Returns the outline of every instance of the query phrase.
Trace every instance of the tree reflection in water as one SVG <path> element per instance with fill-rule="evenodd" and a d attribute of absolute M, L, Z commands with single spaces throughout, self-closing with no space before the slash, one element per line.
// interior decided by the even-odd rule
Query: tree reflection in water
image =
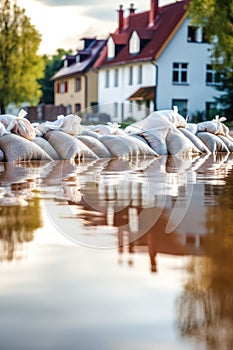
<path fill-rule="evenodd" d="M 20 164 L 6 163 L 2 164 L 0 186 L 1 193 L 0 204 L 0 261 L 11 261 L 15 259 L 22 259 L 24 256 L 25 243 L 32 241 L 34 237 L 34 230 L 42 226 L 42 220 L 40 200 L 33 191 L 35 187 L 36 178 L 38 178 L 40 170 L 40 163 L 24 163 Z"/>
<path fill-rule="evenodd" d="M 178 328 L 183 336 L 194 337 L 198 340 L 205 342 L 208 349 L 233 349 L 233 286 L 232 273 L 233 251 L 233 229 L 232 225 L 233 209 L 233 172 L 226 179 L 226 184 L 216 195 L 216 204 L 208 208 L 206 223 L 207 233 L 203 240 L 203 245 L 207 256 L 203 258 L 192 257 L 187 267 L 189 274 L 184 290 L 177 301 Z M 213 185 L 207 185 L 213 188 L 207 189 L 217 192 Z"/>

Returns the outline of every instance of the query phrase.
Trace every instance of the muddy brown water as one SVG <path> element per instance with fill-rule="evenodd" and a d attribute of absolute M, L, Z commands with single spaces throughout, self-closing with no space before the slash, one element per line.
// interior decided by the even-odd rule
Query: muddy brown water
<path fill-rule="evenodd" d="M 0 271 L 1 277 L 0 300 L 0 329 L 1 349 L 12 349 L 100 350 L 201 349 L 233 349 L 233 290 L 232 273 L 233 249 L 233 156 L 225 154 L 214 155 L 180 158 L 170 156 L 129 161 L 117 159 L 104 159 L 73 164 L 67 161 L 7 163 L 0 163 Z"/>

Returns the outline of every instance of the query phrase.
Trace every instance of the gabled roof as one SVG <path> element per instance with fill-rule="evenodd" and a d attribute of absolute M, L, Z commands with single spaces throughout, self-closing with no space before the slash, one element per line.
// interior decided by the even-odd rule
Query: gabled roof
<path fill-rule="evenodd" d="M 90 44 L 90 45 L 82 50 L 78 51 L 77 55 L 72 56 L 74 61 L 74 62 L 70 64 L 66 67 L 62 67 L 51 79 L 52 80 L 60 79 L 61 78 L 65 78 L 75 74 L 82 74 L 86 72 L 89 68 L 91 68 L 98 57 L 100 52 L 105 44 L 106 40 L 100 40 L 93 38 Z M 80 62 L 76 62 L 76 56 L 78 55 L 83 58 Z M 71 60 L 71 56 L 67 57 L 65 58 L 68 58 L 70 62 Z"/>
<path fill-rule="evenodd" d="M 105 46 L 95 64 L 94 63 L 94 68 L 100 68 L 105 66 L 125 64 L 126 63 L 144 61 L 149 61 L 158 58 L 161 54 L 187 16 L 187 6 L 190 0 L 185 0 L 181 1 L 178 1 L 159 8 L 159 13 L 156 18 L 154 23 L 152 26 L 148 26 L 150 11 L 146 11 L 141 13 L 135 13 L 131 14 L 126 18 L 124 18 L 124 26 L 120 33 L 119 28 L 118 28 L 115 33 L 110 35 L 116 45 L 124 45 L 122 49 L 118 52 L 114 58 L 108 59 L 107 54 L 107 47 Z M 141 51 L 137 54 L 129 54 L 129 41 L 133 31 L 136 31 L 141 40 L 147 40 L 147 44 L 143 46 Z"/>

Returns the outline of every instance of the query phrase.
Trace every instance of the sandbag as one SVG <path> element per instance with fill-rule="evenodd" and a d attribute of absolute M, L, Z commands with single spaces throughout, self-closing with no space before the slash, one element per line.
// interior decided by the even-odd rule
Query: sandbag
<path fill-rule="evenodd" d="M 76 138 L 60 131 L 54 131 L 48 131 L 44 136 L 44 137 L 55 149 L 59 156 L 62 160 L 80 160 L 84 158 L 93 158 L 97 159 L 98 158 L 96 154 L 86 146 L 86 145 Z"/>
<path fill-rule="evenodd" d="M 232 139 L 229 139 L 228 137 L 221 135 L 217 135 L 217 137 L 221 139 L 223 141 L 227 148 L 229 152 L 233 152 L 233 143 Z"/>
<path fill-rule="evenodd" d="M 212 121 L 208 121 L 202 122 L 197 124 L 197 131 L 200 132 L 208 132 L 216 135 L 220 135 L 227 136 L 229 133 L 229 128 L 221 122 L 226 120 L 226 118 L 222 117 L 223 118 L 219 118 L 219 116 L 216 116 Z"/>
<path fill-rule="evenodd" d="M 60 160 L 60 158 L 56 150 L 52 146 L 45 138 L 37 136 L 32 142 L 33 142 L 39 146 L 42 149 L 54 160 Z"/>
<path fill-rule="evenodd" d="M 0 162 L 3 162 L 5 158 L 5 157 L 4 153 L 2 149 L 0 149 Z"/>
<path fill-rule="evenodd" d="M 98 125 L 93 126 L 90 130 L 100 134 L 103 135 L 124 135 L 125 133 L 125 131 L 121 129 L 119 124 L 115 122 L 115 123 L 108 122 L 107 125 L 100 124 Z"/>
<path fill-rule="evenodd" d="M 167 155 L 168 153 L 165 140 L 169 129 L 176 128 L 176 127 L 166 116 L 166 111 L 160 111 L 158 112 L 154 112 L 144 119 L 137 122 L 131 125 L 125 129 L 126 133 L 131 134 L 137 134 L 144 137 L 150 146 L 154 151 L 160 155 Z M 169 112 L 174 112 L 173 110 Z"/>
<path fill-rule="evenodd" d="M 2 115 L 0 115 L 0 122 L 2 122 L 6 128 L 7 131 L 10 131 L 23 137 L 29 140 L 33 140 L 36 136 L 36 133 L 34 128 L 30 122 L 30 121 L 25 118 L 25 115 L 28 113 L 23 110 L 20 110 L 17 117 L 13 115 L 8 114 Z"/>
<path fill-rule="evenodd" d="M 149 145 L 157 154 L 162 155 L 168 155 L 168 151 L 166 143 L 166 139 L 167 135 L 169 129 L 167 127 L 163 127 L 161 128 L 159 130 L 159 128 L 147 130 L 144 130 L 139 133 L 139 136 L 141 136 L 145 138 Z"/>
<path fill-rule="evenodd" d="M 203 153 L 210 153 L 209 149 L 206 146 L 201 140 L 200 138 L 199 138 L 194 134 L 187 129 L 183 128 L 180 128 L 179 131 L 183 133 L 195 146 L 198 149 Z"/>
<path fill-rule="evenodd" d="M 71 114 L 66 116 L 61 115 L 57 116 L 57 120 L 53 121 L 54 122 L 48 121 L 47 121 L 36 126 L 36 130 L 39 135 L 44 135 L 47 131 L 52 130 L 54 130 L 61 131 L 70 135 L 77 135 L 81 132 L 81 128 L 80 125 L 81 119 L 80 117 L 76 115 Z"/>
<path fill-rule="evenodd" d="M 100 158 L 111 158 L 111 154 L 107 147 L 99 140 L 96 138 L 91 136 L 85 135 L 81 135 L 76 137 L 81 141 L 90 149 Z"/>
<path fill-rule="evenodd" d="M 31 141 L 17 135 L 10 133 L 0 137 L 0 147 L 3 151 L 5 155 L 6 161 L 10 162 L 17 161 L 40 160 L 52 160 L 52 158 L 43 150 L 37 145 Z"/>
<path fill-rule="evenodd" d="M 167 148 L 170 155 L 188 155 L 201 153 L 199 149 L 178 129 L 172 128 L 174 129 L 169 129 L 167 134 L 166 141 Z"/>
<path fill-rule="evenodd" d="M 203 143 L 207 146 L 211 153 L 222 152 L 229 152 L 229 151 L 227 147 L 223 141 L 217 136 L 211 133 L 205 132 L 198 132 L 196 135 L 197 137 L 201 139 Z"/>
<path fill-rule="evenodd" d="M 197 133 L 197 124 L 193 123 L 187 123 L 187 128 L 186 129 L 192 133 L 195 134 Z"/>
<path fill-rule="evenodd" d="M 88 130 L 84 130 L 86 131 L 83 131 L 81 135 L 90 136 L 95 138 L 98 139 L 101 137 L 101 134 L 98 133 L 94 131 Z"/>
<path fill-rule="evenodd" d="M 151 148 L 141 141 L 137 139 L 133 138 L 129 136 L 115 135 L 105 135 L 101 136 L 100 141 L 108 148 L 111 153 L 112 156 L 115 157 L 125 158 L 128 159 L 132 157 L 158 156 L 158 154 L 151 149 Z"/>

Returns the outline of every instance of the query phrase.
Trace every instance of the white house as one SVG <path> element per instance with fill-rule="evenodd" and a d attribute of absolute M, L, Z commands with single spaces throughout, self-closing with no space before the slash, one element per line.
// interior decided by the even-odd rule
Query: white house
<path fill-rule="evenodd" d="M 137 120 L 144 117 L 154 110 L 169 109 L 176 105 L 183 116 L 196 114 L 198 112 L 204 112 L 206 118 L 212 118 L 216 113 L 217 106 L 214 97 L 220 94 L 215 88 L 218 81 L 218 76 L 212 68 L 209 50 L 209 45 L 205 40 L 205 35 L 201 28 L 191 26 L 187 11 L 190 0 L 178 1 L 159 8 L 158 0 L 151 0 L 150 10 L 135 14 L 134 4 L 130 7 L 128 16 L 124 18 L 124 12 L 122 4 L 118 11 L 118 27 L 115 33 L 111 34 L 94 66 L 98 71 L 98 97 L 99 111 L 109 113 L 113 121 L 120 122 L 130 117 Z"/>

